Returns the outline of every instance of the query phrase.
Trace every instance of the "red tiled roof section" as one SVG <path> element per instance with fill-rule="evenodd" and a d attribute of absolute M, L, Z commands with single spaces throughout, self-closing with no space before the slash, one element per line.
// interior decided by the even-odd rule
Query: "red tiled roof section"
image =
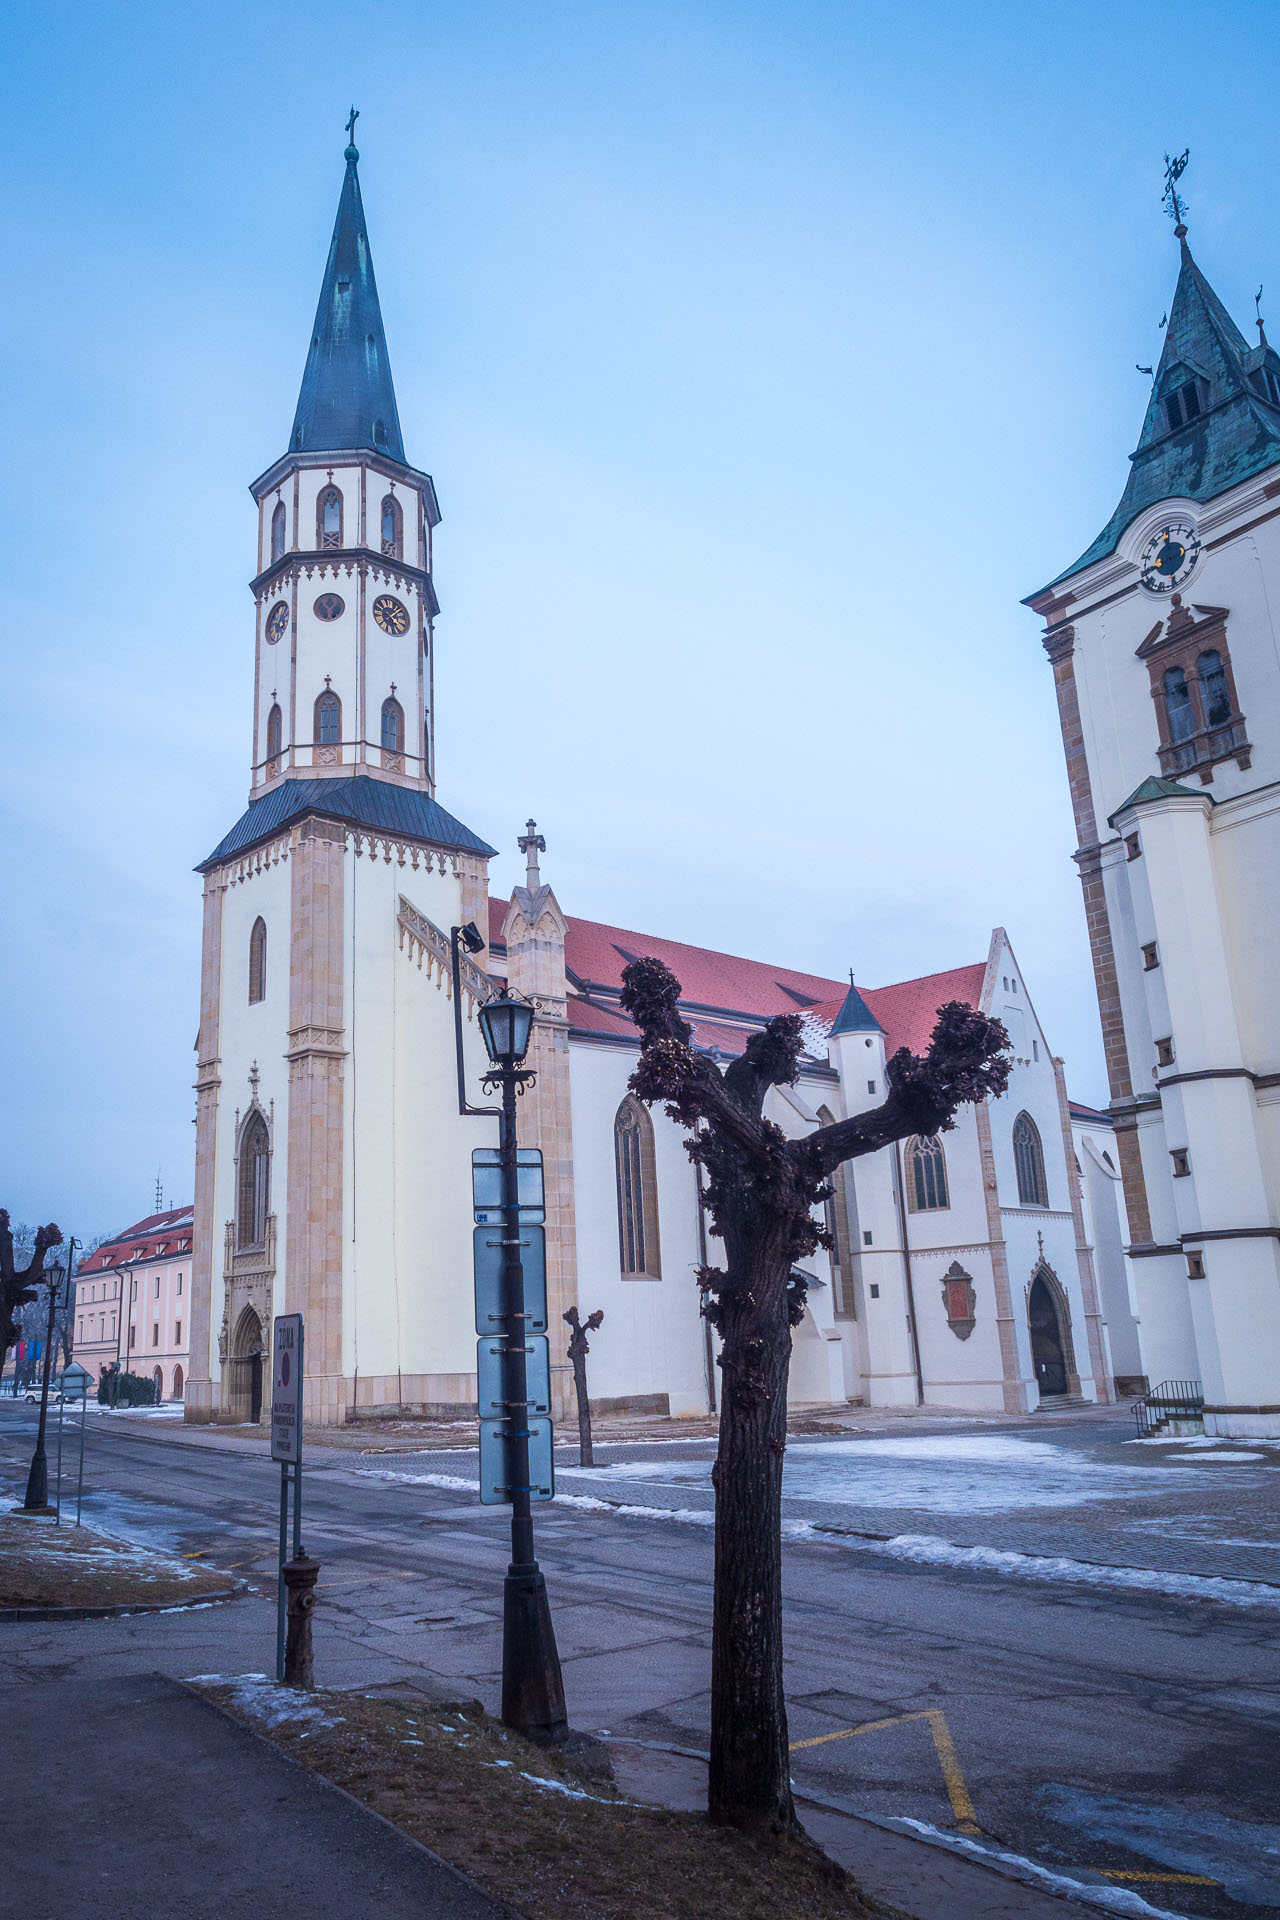
<path fill-rule="evenodd" d="M 975 1007 L 979 1004 L 985 970 L 984 963 L 969 965 L 878 989 L 859 989 L 864 1000 L 886 1033 L 886 1051 L 889 1055 L 904 1045 L 917 1054 L 926 1050 L 941 1006 L 953 1000 Z"/>
<path fill-rule="evenodd" d="M 192 1208 L 188 1206 L 151 1215 L 112 1237 L 81 1263 L 77 1271 L 79 1276 L 161 1257 L 175 1257 L 191 1253 Z"/>

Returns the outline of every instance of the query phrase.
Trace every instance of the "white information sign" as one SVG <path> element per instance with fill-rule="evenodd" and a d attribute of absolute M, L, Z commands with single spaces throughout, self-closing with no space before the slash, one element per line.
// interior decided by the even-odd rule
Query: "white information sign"
<path fill-rule="evenodd" d="M 300 1464 L 301 1454 L 303 1331 L 302 1315 L 297 1313 L 275 1317 L 273 1344 L 271 1426 L 272 1437 L 271 1458 L 278 1462 Z"/>

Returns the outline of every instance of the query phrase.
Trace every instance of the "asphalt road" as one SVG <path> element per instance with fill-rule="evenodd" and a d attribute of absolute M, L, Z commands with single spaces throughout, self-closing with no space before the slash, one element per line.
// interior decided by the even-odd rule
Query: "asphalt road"
<path fill-rule="evenodd" d="M 954 1830 L 969 1798 L 981 1834 L 1054 1870 L 1107 1876 L 1167 1912 L 1280 1917 L 1276 1609 L 1012 1579 L 982 1569 L 931 1566 L 821 1538 L 790 1541 L 786 1559 L 788 1688 L 796 1783 L 866 1811 Z M 474 1455 L 365 1456 L 316 1452 L 305 1474 L 305 1544 L 323 1563 L 316 1635 L 318 1679 L 339 1686 L 409 1678 L 423 1669 L 496 1706 L 506 1519 L 462 1489 L 375 1478 L 370 1469 L 474 1477 Z M 551 1594 L 572 1723 L 699 1750 L 707 1744 L 712 1541 L 705 1525 L 559 1504 L 538 1509 L 539 1551 Z M 279 1474 L 264 1457 L 209 1448 L 102 1416 L 89 1426 L 87 1521 L 235 1569 L 272 1592 Z M 151 1620 L 0 1629 L 0 1686 L 58 1673 L 120 1671 L 139 1660 L 178 1676 L 193 1669 L 190 1615 Z M 267 1607 L 244 1604 L 200 1616 L 225 1672 L 268 1667 Z M 34 1423 L 26 1408 L 0 1408 L 0 1476 L 20 1489 Z"/>

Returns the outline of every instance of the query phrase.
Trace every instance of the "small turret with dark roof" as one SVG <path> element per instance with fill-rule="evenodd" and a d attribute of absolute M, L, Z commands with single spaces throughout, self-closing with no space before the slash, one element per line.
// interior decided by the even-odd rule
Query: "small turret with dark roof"
<path fill-rule="evenodd" d="M 831 1039 L 845 1033 L 861 1032 L 883 1032 L 881 1025 L 869 1008 L 854 984 L 851 974 L 848 991 L 830 1032 Z"/>
<path fill-rule="evenodd" d="M 1076 562 L 1051 583 L 1054 587 L 1114 551 L 1126 527 L 1145 509 L 1165 499 L 1209 500 L 1280 461 L 1280 357 L 1263 339 L 1251 348 L 1190 254 L 1185 226 L 1180 219 L 1175 230 L 1181 250 L 1181 267 L 1148 406 L 1122 499 L 1103 530 Z"/>
<path fill-rule="evenodd" d="M 358 150 L 350 143 L 345 152 L 346 170 L 290 442 L 291 451 L 312 453 L 372 449 L 404 464 L 405 457 L 357 172 Z"/>

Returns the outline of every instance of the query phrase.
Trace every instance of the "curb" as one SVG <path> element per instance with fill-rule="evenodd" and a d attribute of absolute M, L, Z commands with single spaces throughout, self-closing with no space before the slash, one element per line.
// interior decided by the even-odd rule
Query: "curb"
<path fill-rule="evenodd" d="M 1067 1875 L 1053 1875 L 1056 1884 L 1048 1886 L 1035 1869 L 1035 1863 L 1029 1861 L 1025 1868 L 1006 1858 L 993 1855 L 975 1841 L 922 1833 L 906 1820 L 864 1812 L 839 1799 L 802 1788 L 792 1782 L 795 1800 L 845 1817 L 947 1853 L 1033 1891 L 1108 1914 L 1114 1920 L 1118 1910 L 1114 1905 L 1092 1897 L 1090 1883 L 1074 1881 Z M 624 1735 L 600 1735 L 606 1745 L 627 1745 L 709 1763 L 709 1753 L 665 1742 L 643 1740 Z M 994 1838 L 984 1834 L 983 1840 Z"/>
<path fill-rule="evenodd" d="M 188 1610 L 215 1604 L 223 1604 L 237 1599 L 249 1589 L 246 1582 L 239 1580 L 230 1592 L 207 1593 L 184 1600 L 148 1603 L 144 1602 L 82 1607 L 36 1607 L 0 1608 L 0 1624 L 44 1622 L 69 1622 Z"/>

